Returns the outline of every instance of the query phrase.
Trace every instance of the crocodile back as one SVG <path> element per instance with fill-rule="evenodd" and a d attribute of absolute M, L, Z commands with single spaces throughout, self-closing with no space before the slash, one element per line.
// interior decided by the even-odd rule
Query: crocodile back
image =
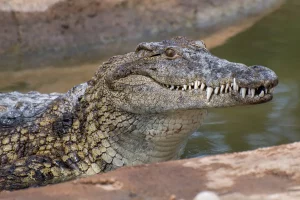
<path fill-rule="evenodd" d="M 45 111 L 54 100 L 58 98 L 63 98 L 67 101 L 69 106 L 74 107 L 77 102 L 79 97 L 83 95 L 87 87 L 87 83 L 83 83 L 74 87 L 65 94 L 59 93 L 42 94 L 38 92 L 30 92 L 25 94 L 17 92 L 4 93 L 0 93 L 0 128 L 14 128 L 18 125 L 26 123 L 32 121 L 45 112 Z"/>
<path fill-rule="evenodd" d="M 5 128 L 14 127 L 20 124 L 25 123 L 34 119 L 46 110 L 49 104 L 54 100 L 59 97 L 63 95 L 59 93 L 43 94 L 36 92 L 31 92 L 24 94 L 17 92 L 12 92 L 10 93 L 0 93 L 0 128 Z"/>

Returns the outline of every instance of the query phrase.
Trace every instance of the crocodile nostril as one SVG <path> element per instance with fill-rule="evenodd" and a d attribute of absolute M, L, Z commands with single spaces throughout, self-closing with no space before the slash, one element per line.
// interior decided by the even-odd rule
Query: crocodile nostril
<path fill-rule="evenodd" d="M 264 66 L 260 65 L 254 65 L 252 66 L 251 67 L 251 68 L 258 71 L 265 70 L 270 70 Z"/>
<path fill-rule="evenodd" d="M 262 67 L 258 65 L 253 65 L 255 66 L 250 66 L 254 69 L 258 69 Z"/>

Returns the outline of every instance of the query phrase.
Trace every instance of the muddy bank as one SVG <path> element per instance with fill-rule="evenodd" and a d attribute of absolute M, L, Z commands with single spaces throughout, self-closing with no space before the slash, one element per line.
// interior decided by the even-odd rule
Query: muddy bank
<path fill-rule="evenodd" d="M 120 199 L 125 200 L 144 199 L 159 200 L 178 199 L 191 200 L 198 193 L 202 191 L 212 191 L 219 195 L 221 200 L 264 200 L 268 199 L 277 200 L 295 200 L 300 198 L 300 174 L 299 170 L 300 143 L 291 144 L 260 149 L 247 152 L 228 154 L 168 162 L 132 167 L 125 167 L 108 173 L 55 185 L 12 192 L 0 192 L 0 199 L 16 199 L 29 200 L 42 199 L 46 200 L 51 199 L 79 199 L 112 199 L 116 200 Z"/>
<path fill-rule="evenodd" d="M 280 5 L 284 0 L 225 0 L 191 1 L 172 0 L 168 1 L 150 0 L 145 1 L 131 0 L 35 0 L 28 1 L 21 0 L 5 0 L 0 2 L 0 70 L 10 70 L 35 68 L 43 66 L 73 64 L 79 61 L 86 62 L 92 62 L 112 55 L 124 53 L 133 48 L 140 41 L 160 40 L 176 35 L 184 35 L 198 39 L 217 32 L 226 27 L 240 23 L 247 19 L 265 15 Z"/>

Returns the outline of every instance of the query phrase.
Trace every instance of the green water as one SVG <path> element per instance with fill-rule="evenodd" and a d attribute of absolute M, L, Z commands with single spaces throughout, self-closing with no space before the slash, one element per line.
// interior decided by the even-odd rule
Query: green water
<path fill-rule="evenodd" d="M 213 54 L 231 61 L 240 62 L 249 65 L 253 65 L 257 64 L 267 66 L 276 72 L 279 77 L 280 82 L 278 86 L 275 90 L 273 101 L 265 104 L 250 106 L 221 109 L 213 109 L 209 110 L 209 114 L 204 124 L 189 140 L 183 157 L 187 158 L 229 152 L 233 152 L 249 150 L 264 147 L 300 141 L 300 106 L 299 101 L 300 89 L 300 11 L 300 0 L 289 0 L 283 7 L 260 21 L 251 28 L 228 41 L 225 45 L 212 50 Z"/>

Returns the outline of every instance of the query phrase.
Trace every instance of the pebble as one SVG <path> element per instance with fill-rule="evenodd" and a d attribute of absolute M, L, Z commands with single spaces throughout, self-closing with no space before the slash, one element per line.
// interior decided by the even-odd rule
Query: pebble
<path fill-rule="evenodd" d="M 192 200 L 221 200 L 217 194 L 213 192 L 208 191 L 205 191 L 198 193 L 194 199 Z"/>

